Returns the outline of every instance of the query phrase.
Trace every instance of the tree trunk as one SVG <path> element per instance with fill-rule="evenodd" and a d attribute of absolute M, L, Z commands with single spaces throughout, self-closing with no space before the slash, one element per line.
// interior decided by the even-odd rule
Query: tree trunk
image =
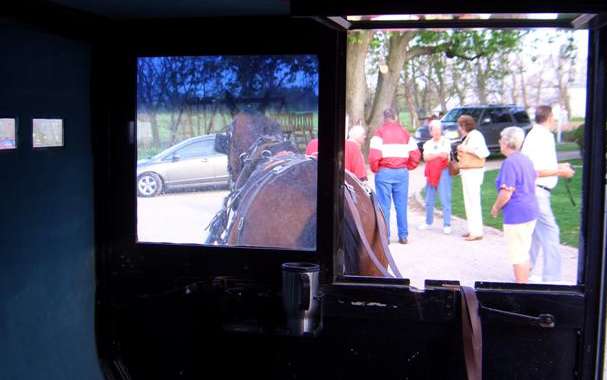
<path fill-rule="evenodd" d="M 466 87 L 465 83 L 460 83 L 461 79 L 462 79 L 458 68 L 454 65 L 451 66 L 452 72 L 452 76 L 453 88 L 459 100 L 459 105 L 461 106 L 465 105 L 466 96 L 465 95 L 465 90 L 464 90 Z"/>
<path fill-rule="evenodd" d="M 407 107 L 409 114 L 411 123 L 410 124 L 413 129 L 417 129 L 419 126 L 419 118 L 416 107 L 414 99 L 412 94 L 411 87 L 412 87 L 408 75 L 405 74 L 404 83 L 404 96 L 406 101 Z M 405 68 L 405 72 L 407 71 Z"/>
<path fill-rule="evenodd" d="M 372 108 L 368 122 L 369 128 L 369 136 L 372 136 L 375 131 L 381 124 L 383 117 L 383 111 L 392 104 L 399 79 L 401 71 L 407 58 L 407 47 L 412 38 L 415 36 L 415 32 L 404 32 L 400 33 L 394 33 L 390 38 L 389 53 L 386 62 L 387 69 L 385 72 L 379 71 L 379 78 Z"/>
<path fill-rule="evenodd" d="M 194 133 L 193 108 L 191 105 L 188 109 L 186 116 L 187 122 L 187 132 L 188 136 L 185 137 L 189 138 L 194 137 Z"/>
<path fill-rule="evenodd" d="M 432 65 L 428 65 L 428 72 L 426 75 L 427 80 L 425 82 L 424 91 L 423 89 L 422 98 L 422 107 L 424 111 L 426 116 L 431 113 L 431 105 L 429 101 L 430 94 L 431 88 L 430 84 L 430 80 L 432 77 L 433 69 Z"/>
<path fill-rule="evenodd" d="M 435 71 L 438 83 L 437 89 L 438 91 L 438 96 L 441 109 L 442 112 L 447 112 L 447 98 L 445 82 L 443 72 L 444 71 L 440 69 L 436 69 Z M 443 68 L 445 67 L 447 66 L 443 66 Z"/>
<path fill-rule="evenodd" d="M 521 94 L 523 98 L 523 104 L 525 107 L 525 109 L 529 108 L 529 101 L 527 98 L 527 85 L 525 82 L 525 70 L 523 69 L 523 65 L 519 58 L 518 64 L 519 76 L 521 79 Z"/>
<path fill-rule="evenodd" d="M 367 89 L 365 71 L 365 63 L 370 42 L 373 35 L 373 31 L 360 31 L 352 34 L 348 37 L 347 52 L 346 87 L 346 111 L 349 117 L 350 123 L 365 122 L 365 102 L 367 93 Z"/>
<path fill-rule="evenodd" d="M 541 74 L 542 73 L 539 73 L 538 78 L 536 90 L 537 90 L 536 94 L 535 105 L 536 107 L 540 105 L 541 99 L 541 93 L 543 85 L 543 78 Z"/>
<path fill-rule="evenodd" d="M 411 75 L 409 79 L 411 86 L 410 85 L 410 90 L 411 90 L 415 108 L 417 114 L 417 109 L 419 109 L 421 104 L 420 99 L 420 91 L 416 80 L 417 76 L 417 67 L 414 59 L 410 61 L 411 71 Z"/>
<path fill-rule="evenodd" d="M 155 148 L 159 148 L 160 146 L 159 126 L 158 125 L 156 112 L 151 111 L 153 112 L 149 112 L 150 124 L 152 132 L 152 143 Z"/>
<path fill-rule="evenodd" d="M 477 71 L 476 76 L 476 85 L 478 97 L 479 104 L 487 104 L 487 99 L 486 78 L 485 74 L 488 70 L 488 68 L 483 68 L 480 59 L 476 67 Z"/>
<path fill-rule="evenodd" d="M 512 84 L 511 91 L 511 95 L 512 103 L 516 105 L 517 105 L 517 85 L 516 76 L 514 72 L 511 74 Z"/>
<path fill-rule="evenodd" d="M 556 71 L 556 78 L 558 83 L 559 97 L 559 101 L 560 105 L 564 106 L 569 116 L 571 115 L 570 103 L 569 99 L 568 90 L 568 86 L 569 78 L 567 74 L 572 69 L 566 70 L 565 66 L 566 60 L 560 57 L 558 59 L 558 63 Z"/>

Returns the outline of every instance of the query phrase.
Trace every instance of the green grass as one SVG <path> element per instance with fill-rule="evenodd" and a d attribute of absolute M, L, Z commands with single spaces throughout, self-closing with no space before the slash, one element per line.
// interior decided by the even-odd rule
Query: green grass
<path fill-rule="evenodd" d="M 567 143 L 557 144 L 556 147 L 557 152 L 564 152 L 575 151 L 579 151 L 579 146 L 576 144 L 578 143 L 570 142 L 565 142 Z"/>
<path fill-rule="evenodd" d="M 581 182 L 582 173 L 581 166 L 582 164 L 581 160 L 571 160 L 570 163 L 574 166 L 576 173 L 569 185 L 576 205 L 574 208 L 571 203 L 566 189 L 565 180 L 560 179 L 556 188 L 552 191 L 551 198 L 552 209 L 556 217 L 557 222 L 560 228 L 560 235 L 561 243 L 574 247 L 578 247 L 580 227 Z M 502 230 L 502 215 L 495 219 L 489 214 L 497 194 L 495 187 L 495 181 L 499 170 L 492 170 L 485 172 L 484 181 L 481 190 L 481 199 L 483 214 L 483 221 L 486 226 L 490 226 Z M 452 198 L 452 214 L 465 219 L 465 212 L 462 191 L 461 176 L 453 177 Z"/>

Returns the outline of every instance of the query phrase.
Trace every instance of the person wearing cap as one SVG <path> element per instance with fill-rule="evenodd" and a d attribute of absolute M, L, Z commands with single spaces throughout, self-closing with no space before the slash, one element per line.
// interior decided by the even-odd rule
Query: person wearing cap
<path fill-rule="evenodd" d="M 550 106 L 543 105 L 536 108 L 535 115 L 535 123 L 525 139 L 522 149 L 522 153 L 529 157 L 537 173 L 538 177 L 535 182 L 536 188 L 535 194 L 539 205 L 539 216 L 533 233 L 530 251 L 530 265 L 533 269 L 540 251 L 543 251 L 543 268 L 542 281 L 547 282 L 561 282 L 561 258 L 559 249 L 560 239 L 560 232 L 551 208 L 551 192 L 558 183 L 558 177 L 571 178 L 576 173 L 569 164 L 558 164 L 554 137 L 553 132 L 557 126 Z"/>
<path fill-rule="evenodd" d="M 378 128 L 370 141 L 368 160 L 371 169 L 375 174 L 375 188 L 378 201 L 383 211 L 387 226 L 390 227 L 390 209 L 393 200 L 395 206 L 398 235 L 398 242 L 402 244 L 408 244 L 408 222 L 407 218 L 409 173 L 408 166 L 410 153 L 417 150 L 417 144 L 406 129 L 397 121 L 396 112 L 389 108 L 383 111 L 384 120 L 382 126 Z M 388 238 L 390 238 L 390 228 L 388 228 Z"/>
<path fill-rule="evenodd" d="M 424 143 L 423 148 L 423 156 L 425 163 L 425 174 L 427 181 L 425 192 L 425 201 L 426 217 L 425 222 L 419 226 L 419 229 L 424 230 L 428 229 L 432 226 L 434 218 L 434 210 L 436 195 L 438 192 L 443 211 L 443 231 L 446 235 L 451 233 L 451 177 L 447 166 L 450 158 L 451 148 L 450 140 L 442 135 L 442 126 L 440 120 L 435 119 L 430 122 L 428 127 L 432 138 Z"/>

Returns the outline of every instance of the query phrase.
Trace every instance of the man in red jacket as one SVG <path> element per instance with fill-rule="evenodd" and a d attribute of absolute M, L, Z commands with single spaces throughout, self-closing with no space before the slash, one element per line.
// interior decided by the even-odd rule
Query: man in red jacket
<path fill-rule="evenodd" d="M 408 244 L 408 230 L 407 213 L 409 173 L 407 167 L 410 152 L 417 151 L 417 145 L 406 129 L 402 127 L 396 119 L 396 115 L 393 109 L 386 109 L 383 114 L 384 118 L 383 124 L 375 133 L 370 142 L 370 147 L 368 159 L 371 169 L 375 174 L 375 188 L 378 201 L 383 211 L 388 228 L 388 232 L 390 236 L 390 210 L 393 198 L 396 211 L 399 244 Z"/>

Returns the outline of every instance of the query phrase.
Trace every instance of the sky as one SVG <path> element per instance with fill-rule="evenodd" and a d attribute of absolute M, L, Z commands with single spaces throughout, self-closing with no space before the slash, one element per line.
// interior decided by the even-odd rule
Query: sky
<path fill-rule="evenodd" d="M 546 57 L 551 53 L 555 54 L 558 53 L 559 46 L 566 41 L 566 37 L 563 32 L 552 28 L 533 29 L 523 40 L 523 54 L 520 55 L 532 73 L 542 69 L 537 63 L 533 62 L 532 57 L 536 55 L 541 59 Z M 577 49 L 576 66 L 576 83 L 585 84 L 586 80 L 586 69 L 588 50 L 588 30 L 577 30 L 573 32 L 575 44 Z M 549 41 L 553 39 L 552 43 Z"/>

